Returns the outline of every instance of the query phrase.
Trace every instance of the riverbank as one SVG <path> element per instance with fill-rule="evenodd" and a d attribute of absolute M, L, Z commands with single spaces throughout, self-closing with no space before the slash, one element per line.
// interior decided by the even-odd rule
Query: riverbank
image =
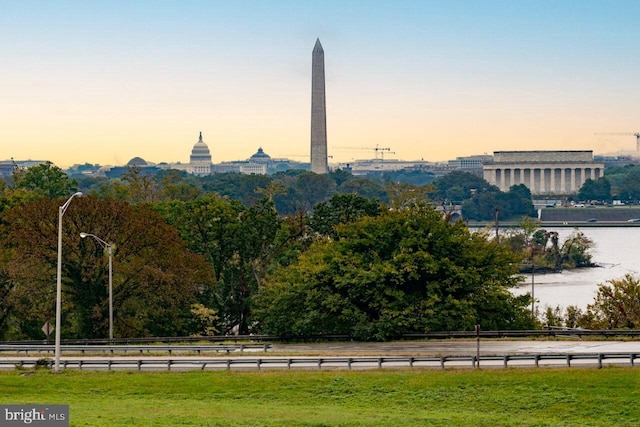
<path fill-rule="evenodd" d="M 542 208 L 538 210 L 538 219 L 543 227 L 549 227 L 640 227 L 640 208 L 636 207 L 607 207 L 591 206 L 577 208 L 573 207 L 563 208 Z M 496 221 L 479 221 L 465 220 L 469 227 L 496 227 Z M 504 220 L 498 220 L 498 227 L 518 227 L 520 222 L 520 218 L 511 218 Z"/>
<path fill-rule="evenodd" d="M 551 221 L 540 221 L 540 228 L 598 228 L 605 227 L 628 228 L 633 228 L 640 227 L 640 222 L 633 222 L 597 221 L 593 222 L 581 221 L 563 221 L 559 222 Z M 472 221 L 470 220 L 465 222 L 469 228 L 485 228 L 496 229 L 496 223 L 488 221 Z M 498 224 L 498 228 L 516 228 L 520 227 L 520 221 L 500 221 Z"/>
<path fill-rule="evenodd" d="M 638 259 L 639 251 L 637 243 L 640 236 L 640 229 L 636 228 L 595 226 L 591 227 L 579 227 L 581 232 L 593 242 L 592 255 L 592 262 L 599 266 L 594 268 L 581 268 L 573 270 L 564 270 L 559 273 L 540 273 L 536 270 L 534 279 L 531 274 L 523 274 L 523 282 L 512 292 L 517 295 L 531 292 L 533 283 L 535 290 L 536 306 L 542 311 L 548 306 L 565 308 L 571 305 L 584 310 L 588 305 L 593 303 L 599 285 L 604 284 L 613 279 L 621 279 L 627 274 L 638 275 L 640 267 Z M 557 231 L 561 242 L 575 230 L 566 226 L 562 227 L 549 227 L 545 224 L 541 226 L 548 231 Z"/>

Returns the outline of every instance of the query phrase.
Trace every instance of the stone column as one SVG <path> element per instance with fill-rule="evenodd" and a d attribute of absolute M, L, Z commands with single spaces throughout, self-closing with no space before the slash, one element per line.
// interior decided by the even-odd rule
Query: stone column
<path fill-rule="evenodd" d="M 580 188 L 584 182 L 585 178 L 585 175 L 584 168 L 577 168 L 576 170 L 576 174 L 575 191 L 577 192 Z"/>

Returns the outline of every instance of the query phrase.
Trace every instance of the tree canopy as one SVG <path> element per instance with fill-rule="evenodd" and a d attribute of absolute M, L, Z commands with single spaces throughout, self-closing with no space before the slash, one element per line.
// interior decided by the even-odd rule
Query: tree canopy
<path fill-rule="evenodd" d="M 517 283 L 516 273 L 519 258 L 504 246 L 490 241 L 481 233 L 472 233 L 461 223 L 451 224 L 432 208 L 423 205 L 407 209 L 386 211 L 378 216 L 364 216 L 351 224 L 335 226 L 336 239 L 319 239 L 292 264 L 278 268 L 266 278 L 255 299 L 254 321 L 258 330 L 265 333 L 307 335 L 322 333 L 351 334 L 360 339 L 386 339 L 402 333 L 423 332 L 438 330 L 470 330 L 478 323 L 485 329 L 530 327 L 531 318 L 525 307 L 529 304 L 528 296 L 515 297 L 507 290 Z"/>
<path fill-rule="evenodd" d="M 496 211 L 498 212 L 500 218 L 506 219 L 519 218 L 525 216 L 535 216 L 535 210 L 532 203 L 531 194 L 528 188 L 522 184 L 510 187 L 509 192 L 492 191 L 482 192 L 463 202 L 462 207 L 463 216 L 467 219 L 472 220 L 488 220 L 495 219 Z"/>
<path fill-rule="evenodd" d="M 32 194 L 31 198 L 46 197 L 51 198 L 62 197 L 77 191 L 77 182 L 70 179 L 64 171 L 50 162 L 46 162 L 39 165 L 31 167 L 25 170 L 14 170 L 13 180 L 15 189 L 24 189 Z"/>
<path fill-rule="evenodd" d="M 605 176 L 596 180 L 587 179 L 579 191 L 578 196 L 579 200 L 591 200 L 608 201 L 612 200 L 611 185 L 609 181 Z"/>
<path fill-rule="evenodd" d="M 106 337 L 108 328 L 108 266 L 104 250 L 91 239 L 80 239 L 80 232 L 92 233 L 113 245 L 114 333 L 116 337 L 167 336 L 190 334 L 193 330 L 192 304 L 198 304 L 201 292 L 214 285 L 203 258 L 190 252 L 174 229 L 145 205 L 134 206 L 125 202 L 88 197 L 74 199 L 63 217 L 62 308 L 63 329 L 61 333 L 64 338 L 93 338 Z M 4 213 L 0 230 L 0 271 L 1 289 L 7 294 L 0 303 L 4 318 L 0 326 L 0 335 L 11 339 L 42 336 L 40 329 L 45 322 L 54 320 L 57 258 L 58 208 L 65 199 L 42 199 L 19 204 Z"/>
<path fill-rule="evenodd" d="M 108 314 L 106 253 L 94 239 L 79 239 L 79 232 L 88 232 L 114 244 L 115 335 L 127 337 L 211 333 L 350 334 L 362 339 L 386 339 L 401 333 L 470 328 L 479 323 L 484 329 L 532 327 L 528 296 L 514 297 L 509 291 L 525 258 L 536 268 L 559 268 L 591 265 L 590 241 L 577 231 L 563 243 L 530 219 L 521 236 L 514 233 L 494 241 L 483 232 L 472 232 L 446 213 L 447 202 L 463 200 L 463 212 L 469 219 L 511 219 L 532 214 L 531 192 L 521 184 L 504 193 L 474 174 L 454 172 L 428 185 L 356 177 L 342 170 L 323 175 L 302 171 L 287 171 L 271 176 L 219 174 L 201 178 L 168 169 L 150 175 L 133 166 L 120 179 L 82 178 L 83 190 L 91 196 L 74 200 L 63 219 L 63 337 L 106 337 Z M 42 324 L 53 317 L 56 257 L 57 208 L 78 187 L 53 165 L 45 164 L 26 170 L 17 169 L 13 181 L 0 187 L 0 338 L 39 338 Z M 429 206 L 434 199 L 445 206 L 444 214 Z M 584 191 L 607 183 L 599 180 L 586 186 Z M 416 173 L 419 182 L 428 176 Z"/>

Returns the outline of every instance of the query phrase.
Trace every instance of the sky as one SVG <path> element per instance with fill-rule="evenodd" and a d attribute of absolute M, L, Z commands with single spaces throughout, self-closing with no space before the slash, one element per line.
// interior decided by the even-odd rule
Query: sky
<path fill-rule="evenodd" d="M 247 159 L 261 147 L 270 156 L 310 161 L 311 52 L 318 37 L 325 51 L 328 151 L 330 164 L 370 158 L 381 152 L 388 159 L 439 161 L 503 150 L 593 150 L 595 154 L 634 154 L 640 125 L 640 2 L 633 0 L 393 0 L 290 0 L 70 1 L 0 0 L 0 160 L 49 160 L 61 168 L 77 164 L 123 165 L 136 155 L 150 162 L 187 162 L 201 131 L 215 162 Z"/>

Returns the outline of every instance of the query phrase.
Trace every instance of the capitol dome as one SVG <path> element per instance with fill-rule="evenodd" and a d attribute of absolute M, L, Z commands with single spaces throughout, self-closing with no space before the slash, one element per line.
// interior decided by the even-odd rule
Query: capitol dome
<path fill-rule="evenodd" d="M 207 175 L 211 173 L 211 156 L 210 151 L 206 143 L 204 143 L 202 136 L 202 132 L 200 132 L 199 139 L 197 143 L 193 147 L 190 158 L 190 169 L 193 174 L 198 175 Z"/>

